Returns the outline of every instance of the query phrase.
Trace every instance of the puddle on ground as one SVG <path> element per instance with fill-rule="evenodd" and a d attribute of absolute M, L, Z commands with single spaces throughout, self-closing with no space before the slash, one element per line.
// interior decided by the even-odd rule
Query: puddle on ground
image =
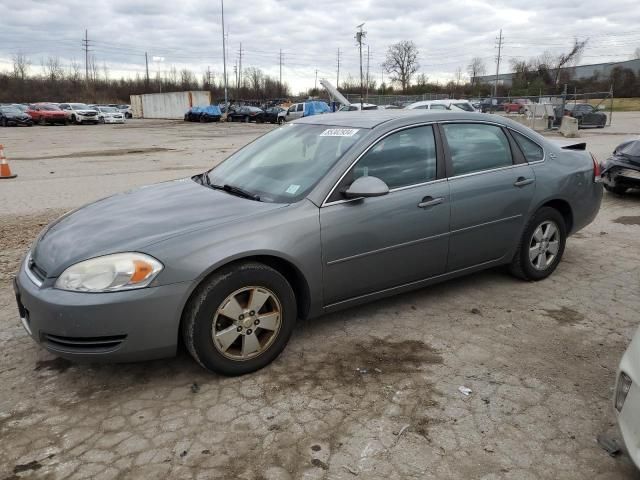
<path fill-rule="evenodd" d="M 612 221 L 615 223 L 626 225 L 633 225 L 640 226 L 640 216 L 622 216 Z"/>
<path fill-rule="evenodd" d="M 558 309 L 546 309 L 542 310 L 546 316 L 550 317 L 562 324 L 573 325 L 583 320 L 584 319 L 584 315 L 577 311 L 573 309 L 566 307 L 562 307 Z"/>

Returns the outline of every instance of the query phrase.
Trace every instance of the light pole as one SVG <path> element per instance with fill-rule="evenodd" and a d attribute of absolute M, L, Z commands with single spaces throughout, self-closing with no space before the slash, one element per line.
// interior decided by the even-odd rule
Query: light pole
<path fill-rule="evenodd" d="M 361 111 L 363 107 L 363 97 L 364 93 L 363 76 L 362 53 L 362 43 L 363 39 L 366 35 L 366 32 L 363 31 L 363 27 L 364 23 L 363 23 L 356 27 L 358 30 L 355 37 L 358 44 L 359 50 L 360 72 L 360 95 Z"/>
<path fill-rule="evenodd" d="M 224 84 L 225 106 L 225 114 L 228 114 L 228 92 L 227 83 L 226 60 L 226 43 L 225 36 L 224 13 L 224 0 L 221 0 L 221 5 L 222 27 L 223 49 L 223 66 Z"/>
<path fill-rule="evenodd" d="M 158 74 L 159 93 L 162 93 L 162 83 L 161 72 L 160 68 L 162 63 L 165 61 L 165 57 L 156 56 L 152 56 L 152 61 L 156 64 L 157 76 Z"/>

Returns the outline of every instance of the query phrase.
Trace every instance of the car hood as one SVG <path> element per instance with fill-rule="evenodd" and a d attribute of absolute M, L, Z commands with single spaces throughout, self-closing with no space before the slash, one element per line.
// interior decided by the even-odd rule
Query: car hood
<path fill-rule="evenodd" d="M 4 113 L 4 116 L 9 119 L 23 119 L 25 120 L 31 118 L 28 114 L 22 113 Z"/>
<path fill-rule="evenodd" d="M 285 207 L 286 205 L 253 201 L 232 195 L 226 192 L 209 188 L 188 178 L 144 187 L 103 199 L 71 212 L 51 224 L 41 234 L 32 253 L 34 262 L 51 277 L 57 277 L 67 267 L 79 261 L 107 254 L 128 251 L 143 251 L 145 246 L 184 233 L 219 225 Z"/>

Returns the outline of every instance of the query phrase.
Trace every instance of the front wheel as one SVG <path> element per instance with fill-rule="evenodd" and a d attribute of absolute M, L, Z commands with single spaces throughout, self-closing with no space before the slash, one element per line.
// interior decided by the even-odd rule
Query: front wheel
<path fill-rule="evenodd" d="M 215 274 L 197 289 L 183 313 L 181 329 L 185 345 L 196 361 L 206 369 L 223 375 L 234 376 L 253 372 L 269 364 L 279 355 L 286 345 L 294 328 L 297 316 L 296 300 L 292 289 L 285 277 L 275 270 L 261 263 L 248 262 L 225 267 Z"/>
<path fill-rule="evenodd" d="M 278 120 L 278 124 L 280 125 L 284 124 L 285 121 L 283 117 L 279 117 Z"/>
<path fill-rule="evenodd" d="M 561 259 L 565 248 L 566 240 L 566 225 L 563 217 L 556 209 L 549 207 L 543 207 L 534 215 L 526 226 L 518 247 L 510 266 L 511 273 L 520 278 L 532 281 L 538 281 L 548 277 L 555 270 Z"/>
<path fill-rule="evenodd" d="M 3 118 L 2 121 L 2 127 L 7 127 L 8 125 L 7 119 L 5 118 Z"/>

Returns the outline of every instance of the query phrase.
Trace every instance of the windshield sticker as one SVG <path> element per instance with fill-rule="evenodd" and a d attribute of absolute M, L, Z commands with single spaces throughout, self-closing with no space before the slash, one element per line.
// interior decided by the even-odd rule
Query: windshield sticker
<path fill-rule="evenodd" d="M 300 187 L 300 185 L 296 185 L 292 184 L 287 188 L 286 193 L 294 195 L 299 189 Z"/>
<path fill-rule="evenodd" d="M 326 136 L 335 137 L 351 137 L 355 135 L 360 129 L 353 129 L 343 128 L 345 129 L 337 128 L 332 129 L 327 129 L 320 134 L 321 137 L 328 137 Z"/>

